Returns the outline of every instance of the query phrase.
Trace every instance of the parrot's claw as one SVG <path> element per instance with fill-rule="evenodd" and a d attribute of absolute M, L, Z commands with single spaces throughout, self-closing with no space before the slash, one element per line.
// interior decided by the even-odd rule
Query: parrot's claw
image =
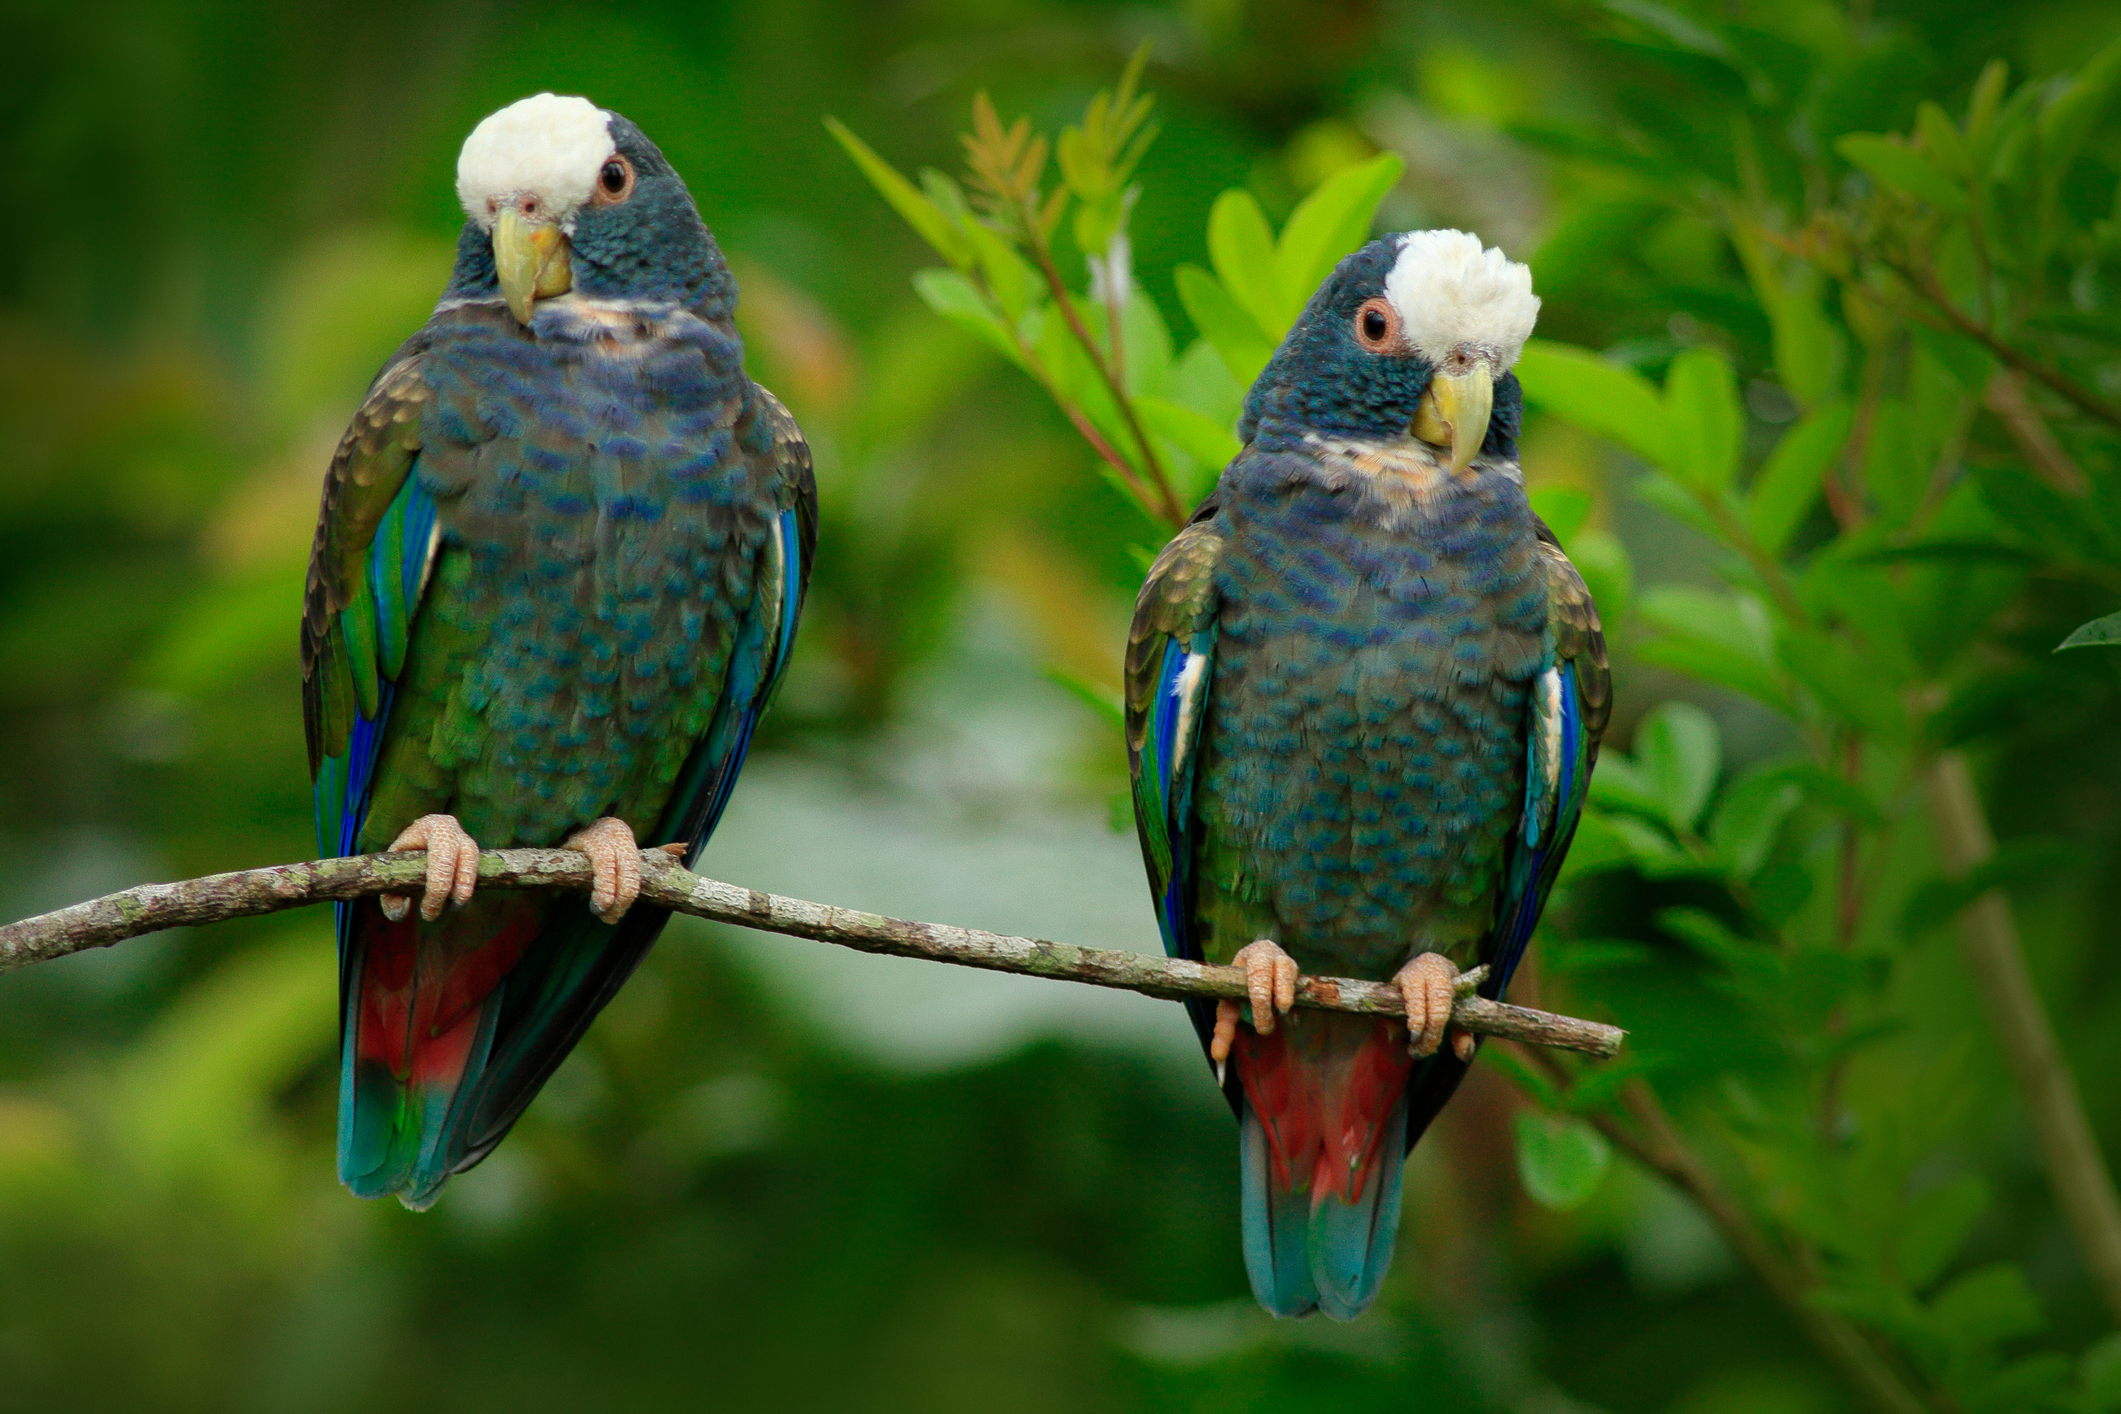
<path fill-rule="evenodd" d="M 632 828 L 619 818 L 604 817 L 566 839 L 563 848 L 580 851 L 589 857 L 595 877 L 589 901 L 590 910 L 603 922 L 616 925 L 637 899 L 641 884 L 640 850 Z"/>
<path fill-rule="evenodd" d="M 389 846 L 390 851 L 424 851 L 428 854 L 425 888 L 420 904 L 420 916 L 429 923 L 440 918 L 447 904 L 463 905 L 472 898 L 476 883 L 480 851 L 477 843 L 451 814 L 434 814 L 421 817 L 405 828 Z M 412 904 L 409 895 L 383 894 L 379 901 L 384 915 L 392 922 L 404 920 Z"/>
<path fill-rule="evenodd" d="M 1246 971 L 1254 1028 L 1261 1035 L 1273 1033 L 1278 1016 L 1293 1008 L 1299 971 L 1296 962 L 1272 940 L 1262 938 L 1240 949 L 1231 961 Z M 1218 1001 L 1216 1021 L 1210 1047 L 1210 1059 L 1217 1067 L 1219 1076 L 1235 1039 L 1244 1006 L 1233 998 Z"/>
<path fill-rule="evenodd" d="M 1405 1000 L 1411 1048 L 1417 1057 L 1433 1055 L 1442 1044 L 1455 1002 L 1458 967 L 1440 953 L 1428 952 L 1417 956 L 1398 972 L 1394 979 Z M 1454 1052 L 1462 1060 L 1470 1057 L 1473 1037 L 1462 1033 L 1452 1035 Z"/>

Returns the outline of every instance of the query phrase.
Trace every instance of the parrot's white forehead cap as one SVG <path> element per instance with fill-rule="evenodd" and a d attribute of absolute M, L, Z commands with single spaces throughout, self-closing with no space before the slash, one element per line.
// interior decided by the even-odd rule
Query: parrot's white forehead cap
<path fill-rule="evenodd" d="M 1477 236 L 1456 230 L 1424 230 L 1403 235 L 1394 265 L 1385 281 L 1385 294 L 1400 316 L 1406 340 L 1432 364 L 1459 350 L 1491 358 L 1498 373 L 1514 365 L 1533 329 L 1541 301 L 1533 294 L 1530 268 L 1507 258 L 1498 248 L 1483 248 Z"/>
<path fill-rule="evenodd" d="M 615 150 L 607 113 L 582 97 L 560 96 L 548 92 L 525 98 L 485 118 L 469 135 L 459 156 L 456 193 L 471 220 L 491 229 L 496 205 L 523 194 L 534 194 L 553 219 L 565 220 L 589 199 L 602 166 Z"/>

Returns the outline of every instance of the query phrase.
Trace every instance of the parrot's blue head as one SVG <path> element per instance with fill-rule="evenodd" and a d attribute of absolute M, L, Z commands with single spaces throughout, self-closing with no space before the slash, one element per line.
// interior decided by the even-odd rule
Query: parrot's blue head
<path fill-rule="evenodd" d="M 526 326 L 537 302 L 572 293 L 594 301 L 676 303 L 709 320 L 726 321 L 734 310 L 735 284 L 684 183 L 653 142 L 634 123 L 583 98 L 541 93 L 492 114 L 475 128 L 460 153 L 456 191 L 468 217 L 447 299 L 501 298 Z"/>
<path fill-rule="evenodd" d="M 1248 395 L 1239 436 L 1269 448 L 1300 445 L 1307 435 L 1369 443 L 1424 442 L 1457 473 L 1481 455 L 1513 458 L 1523 399 L 1511 369 L 1531 331 L 1539 308 L 1528 269 L 1464 232 L 1439 230 L 1391 235 L 1372 242 L 1341 261 L 1307 306 Z"/>

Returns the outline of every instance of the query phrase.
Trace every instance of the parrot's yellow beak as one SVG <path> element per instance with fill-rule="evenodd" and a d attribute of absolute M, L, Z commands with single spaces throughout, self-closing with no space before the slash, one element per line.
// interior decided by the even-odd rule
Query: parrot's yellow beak
<path fill-rule="evenodd" d="M 512 206 L 503 206 L 496 215 L 492 233 L 492 245 L 498 281 L 506 303 L 519 322 L 528 327 L 536 300 L 566 293 L 571 289 L 571 251 L 567 238 L 555 223 L 529 220 Z"/>
<path fill-rule="evenodd" d="M 1436 371 L 1419 403 L 1410 429 L 1414 437 L 1450 453 L 1450 468 L 1453 474 L 1462 474 L 1478 454 L 1485 439 L 1492 412 L 1494 377 L 1489 361 L 1477 358 L 1467 370 L 1454 372 Z"/>

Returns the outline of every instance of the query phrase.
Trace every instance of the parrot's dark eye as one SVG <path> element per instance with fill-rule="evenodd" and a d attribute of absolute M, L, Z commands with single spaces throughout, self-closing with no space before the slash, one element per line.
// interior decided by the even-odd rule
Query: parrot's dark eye
<path fill-rule="evenodd" d="M 599 173 L 593 199 L 597 205 L 612 205 L 623 201 L 630 195 L 634 185 L 635 173 L 632 165 L 625 157 L 615 154 L 604 163 Z"/>
<path fill-rule="evenodd" d="M 1398 341 L 1400 322 L 1397 310 L 1386 298 L 1371 298 L 1357 310 L 1354 323 L 1358 341 L 1370 352 L 1384 352 L 1394 347 Z"/>

